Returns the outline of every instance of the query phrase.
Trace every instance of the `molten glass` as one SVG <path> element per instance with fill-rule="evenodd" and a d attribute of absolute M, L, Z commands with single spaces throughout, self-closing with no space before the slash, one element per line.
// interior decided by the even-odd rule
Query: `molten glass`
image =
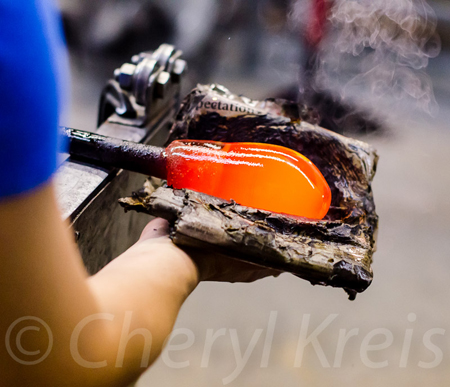
<path fill-rule="evenodd" d="M 322 219 L 328 211 L 331 200 L 330 188 L 318 168 L 308 159 L 296 151 L 277 145 L 254 143 L 224 143 L 211 141 L 179 140 L 171 143 L 166 149 L 167 175 L 167 184 L 177 189 L 185 188 L 201 192 L 227 200 L 233 200 L 242 205 L 270 211 L 315 219 Z"/>

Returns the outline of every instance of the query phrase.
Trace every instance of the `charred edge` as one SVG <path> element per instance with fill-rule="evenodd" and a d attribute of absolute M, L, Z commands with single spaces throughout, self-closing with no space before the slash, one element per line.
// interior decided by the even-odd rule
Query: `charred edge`
<path fill-rule="evenodd" d="M 361 267 L 344 261 L 340 261 L 333 266 L 333 270 L 327 285 L 335 287 L 344 288 L 349 293 L 350 299 L 355 298 L 353 292 L 362 293 L 369 287 L 372 281 L 372 275 L 368 271 Z"/>
<path fill-rule="evenodd" d="M 218 210 L 223 214 L 223 210 L 227 210 L 240 217 L 255 222 L 263 222 L 275 232 L 284 235 L 300 235 L 318 240 L 343 244 L 349 244 L 363 248 L 367 248 L 371 241 L 364 243 L 357 239 L 365 235 L 365 225 L 357 224 L 348 224 L 341 221 L 333 221 L 329 220 L 323 221 L 316 221 L 308 219 L 299 220 L 290 218 L 281 214 L 278 214 L 239 205 L 233 202 L 224 201 L 224 203 L 212 205 L 209 205 L 212 210 Z"/>
<path fill-rule="evenodd" d="M 304 121 L 314 125 L 318 125 L 321 120 L 319 113 L 314 107 L 310 107 L 305 104 L 293 102 L 276 98 L 268 98 L 264 101 L 268 102 L 272 102 L 282 106 L 283 110 L 282 114 L 287 117 L 293 122 L 299 122 Z"/>

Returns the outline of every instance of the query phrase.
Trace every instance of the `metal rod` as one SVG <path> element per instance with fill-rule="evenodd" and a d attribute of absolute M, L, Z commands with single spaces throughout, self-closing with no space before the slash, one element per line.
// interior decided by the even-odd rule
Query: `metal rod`
<path fill-rule="evenodd" d="M 80 130 L 68 128 L 63 128 L 63 133 L 69 140 L 69 154 L 75 158 L 104 166 L 114 167 L 165 179 L 167 178 L 165 148 L 157 147 L 118 139 Z"/>

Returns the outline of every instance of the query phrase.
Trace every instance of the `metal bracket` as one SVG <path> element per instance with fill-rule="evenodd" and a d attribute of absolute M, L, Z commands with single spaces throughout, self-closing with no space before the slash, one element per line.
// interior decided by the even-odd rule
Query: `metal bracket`
<path fill-rule="evenodd" d="M 117 204 L 117 200 L 142 186 L 145 176 L 122 170 L 102 168 L 69 158 L 60 167 L 57 173 L 56 180 L 59 204 L 65 218 L 69 218 L 77 237 L 77 243 L 88 271 L 92 274 L 98 271 L 113 258 L 119 255 L 139 238 L 140 233 L 148 221 L 148 217 L 130 213 L 125 214 L 122 208 Z M 186 62 L 181 59 L 182 52 L 165 43 L 153 52 L 145 52 L 134 56 L 131 63 L 126 63 L 115 71 L 115 79 L 109 81 L 101 93 L 97 133 L 126 140 L 161 146 L 165 145 L 170 127 L 180 106 L 180 92 L 182 79 L 187 67 Z"/>
<path fill-rule="evenodd" d="M 181 58 L 182 52 L 171 45 L 163 44 L 155 52 L 144 52 L 132 57 L 131 63 L 126 63 L 114 71 L 115 81 L 111 81 L 102 92 L 98 121 L 98 127 L 108 119 L 126 124 L 116 117 L 134 119 L 132 125 L 141 127 L 145 126 L 148 121 L 159 113 L 175 96 L 179 97 L 181 80 L 187 69 L 187 63 Z"/>

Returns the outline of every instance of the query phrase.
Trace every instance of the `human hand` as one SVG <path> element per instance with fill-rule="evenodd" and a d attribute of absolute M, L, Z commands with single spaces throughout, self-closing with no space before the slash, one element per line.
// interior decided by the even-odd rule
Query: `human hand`
<path fill-rule="evenodd" d="M 181 253 L 187 254 L 195 264 L 199 273 L 199 281 L 239 282 L 252 282 L 265 277 L 271 276 L 278 277 L 282 272 L 230 258 L 220 254 L 209 254 L 193 248 L 181 248 L 173 244 L 169 237 L 169 226 L 168 221 L 158 218 L 151 221 L 145 228 L 142 233 L 139 242 L 153 240 L 163 244 L 170 243 L 172 248 L 175 247 Z"/>

